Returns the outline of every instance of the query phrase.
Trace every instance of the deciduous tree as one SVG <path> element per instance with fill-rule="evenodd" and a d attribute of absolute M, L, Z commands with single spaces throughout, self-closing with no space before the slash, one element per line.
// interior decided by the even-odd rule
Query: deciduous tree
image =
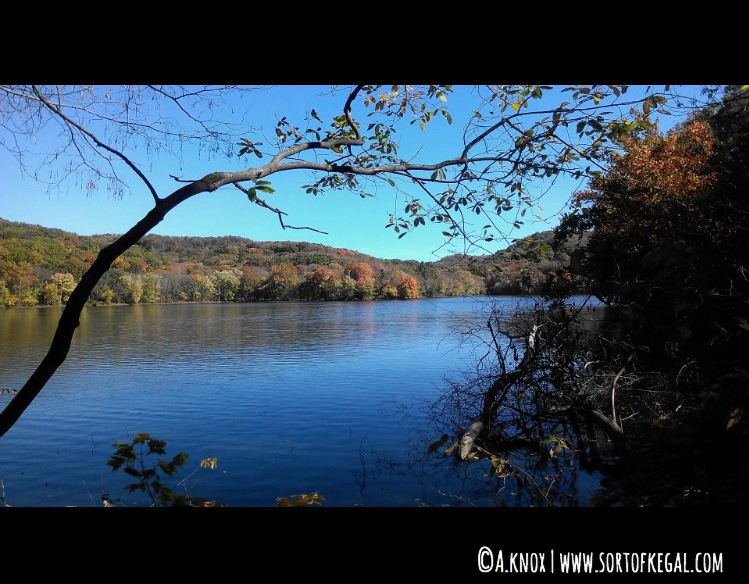
<path fill-rule="evenodd" d="M 75 288 L 76 283 L 72 274 L 68 273 L 55 273 L 50 278 L 50 283 L 52 283 L 57 293 L 57 297 L 56 299 L 59 304 L 67 301 L 70 295 Z"/>
<path fill-rule="evenodd" d="M 700 358 L 741 347 L 740 336 L 746 337 L 740 325 L 749 318 L 746 307 L 749 289 L 746 273 L 749 220 L 744 178 L 749 120 L 747 91 L 728 92 L 722 105 L 699 113 L 664 136 L 654 128 L 641 135 L 623 136 L 621 142 L 625 151 L 611 158 L 608 171 L 591 180 L 588 189 L 577 194 L 575 210 L 565 217 L 558 231 L 563 239 L 574 233 L 590 233 L 590 241 L 576 259 L 577 272 L 589 280 L 592 291 L 610 305 L 629 305 L 633 321 L 631 331 L 639 331 L 638 341 L 660 355 L 668 345 L 688 349 L 691 357 Z"/>

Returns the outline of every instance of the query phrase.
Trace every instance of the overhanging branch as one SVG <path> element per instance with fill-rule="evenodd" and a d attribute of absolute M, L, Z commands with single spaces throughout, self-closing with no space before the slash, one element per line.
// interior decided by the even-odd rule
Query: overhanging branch
<path fill-rule="evenodd" d="M 51 111 L 62 119 L 67 124 L 75 128 L 84 135 L 90 138 L 99 147 L 113 154 L 119 158 L 137 174 L 146 185 L 151 193 L 157 205 L 160 200 L 156 191 L 151 183 L 135 164 L 121 152 L 111 147 L 107 144 L 101 141 L 93 134 L 65 115 L 62 110 L 47 100 L 41 93 L 36 86 L 33 86 L 33 90 L 41 102 Z"/>
<path fill-rule="evenodd" d="M 308 230 L 323 234 L 328 235 L 328 232 L 323 231 L 310 227 L 303 226 L 299 227 L 285 224 L 283 220 L 283 216 L 288 214 L 271 206 L 266 202 L 257 196 L 250 193 L 249 190 L 237 183 L 233 183 L 235 187 L 246 194 L 250 201 L 277 214 L 280 224 L 283 229 L 287 229 Z"/>

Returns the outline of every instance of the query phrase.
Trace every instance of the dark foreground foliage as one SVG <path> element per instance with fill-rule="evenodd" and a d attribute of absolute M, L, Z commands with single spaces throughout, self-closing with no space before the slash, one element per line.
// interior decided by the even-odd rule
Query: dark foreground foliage
<path fill-rule="evenodd" d="M 166 442 L 152 437 L 147 433 L 140 433 L 129 442 L 117 442 L 113 445 L 116 449 L 107 464 L 115 471 L 120 470 L 136 481 L 126 485 L 125 489 L 129 494 L 137 491 L 146 494 L 152 506 L 191 507 L 208 507 L 223 506 L 219 503 L 191 495 L 186 482 L 201 468 L 216 468 L 217 462 L 215 458 L 204 459 L 196 470 L 183 477 L 179 473 L 188 460 L 188 453 L 180 452 L 169 461 L 157 457 L 166 455 Z M 111 507 L 115 505 L 108 493 L 102 496 L 103 505 Z M 171 485 L 167 479 L 180 479 L 175 485 Z M 116 496 L 115 501 L 120 500 Z"/>
<path fill-rule="evenodd" d="M 749 433 L 746 413 L 749 407 L 749 199 L 747 192 L 749 153 L 749 90 L 729 86 L 721 105 L 698 113 L 664 137 L 654 129 L 621 140 L 622 152 L 610 158 L 607 171 L 591 181 L 587 190 L 577 194 L 572 209 L 556 231 L 559 246 L 577 237 L 588 238 L 588 244 L 573 251 L 566 271 L 582 281 L 603 304 L 592 320 L 588 311 L 569 304 L 569 290 L 562 278 L 550 282 L 544 291 L 551 304 L 525 314 L 514 330 L 498 330 L 500 319 L 488 319 L 492 338 L 510 338 L 509 343 L 495 341 L 493 365 L 486 373 L 452 389 L 452 409 L 466 449 L 460 457 L 489 456 L 501 462 L 511 449 L 522 448 L 535 453 L 551 439 L 576 453 L 581 467 L 605 473 L 602 490 L 591 503 L 602 505 L 741 505 L 749 492 Z"/>

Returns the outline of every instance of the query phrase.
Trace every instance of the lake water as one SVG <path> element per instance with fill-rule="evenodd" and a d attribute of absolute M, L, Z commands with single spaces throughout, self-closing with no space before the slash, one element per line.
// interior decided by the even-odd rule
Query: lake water
<path fill-rule="evenodd" d="M 167 442 L 167 458 L 181 451 L 190 454 L 182 475 L 199 470 L 187 480 L 192 495 L 218 500 L 230 506 L 274 506 L 278 497 L 317 492 L 325 497 L 325 506 L 497 505 L 514 503 L 508 491 L 499 498 L 486 461 L 459 464 L 426 448 L 441 436 L 429 407 L 448 389 L 445 379 L 473 369 L 477 343 L 463 332 L 486 322 L 487 306 L 493 300 L 514 308 L 520 299 L 452 298 L 405 301 L 108 306 L 86 307 L 67 360 L 15 426 L 0 441 L 0 471 L 8 504 L 16 506 L 100 506 L 103 493 L 118 504 L 145 506 L 151 502 L 141 494 L 125 492 L 130 477 L 107 466 L 115 441 L 129 441 L 140 431 Z M 20 388 L 46 352 L 61 309 L 0 310 L 0 388 Z M 580 473 L 573 488 L 582 505 L 597 486 L 597 478 Z M 197 469 L 201 459 L 217 457 L 215 469 Z M 0 407 L 11 398 L 1 394 Z"/>

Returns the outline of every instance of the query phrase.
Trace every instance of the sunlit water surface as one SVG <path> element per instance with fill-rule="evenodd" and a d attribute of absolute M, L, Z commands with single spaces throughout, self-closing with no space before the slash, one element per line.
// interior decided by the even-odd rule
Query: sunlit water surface
<path fill-rule="evenodd" d="M 181 451 L 190 454 L 182 475 L 199 470 L 186 481 L 191 494 L 236 506 L 273 506 L 277 497 L 316 492 L 325 497 L 325 506 L 497 505 L 500 501 L 485 461 L 456 465 L 453 459 L 425 451 L 439 436 L 429 407 L 448 389 L 444 378 L 456 378 L 473 368 L 476 355 L 485 351 L 467 331 L 485 324 L 489 299 L 456 298 L 408 301 L 108 306 L 86 308 L 67 360 L 16 425 L 0 441 L 0 470 L 7 503 L 16 506 L 100 506 L 103 493 L 119 504 L 146 506 L 152 502 L 141 494 L 125 492 L 130 477 L 107 466 L 115 441 L 128 441 L 142 431 L 167 442 L 168 458 Z M 0 310 L 0 388 L 20 388 L 46 352 L 60 314 L 60 309 Z M 581 473 L 574 490 L 582 505 L 596 487 L 596 477 Z M 216 457 L 216 469 L 197 469 L 201 459 Z M 520 299 L 492 299 L 512 309 Z M 8 394 L 0 396 L 2 407 L 10 399 Z"/>

